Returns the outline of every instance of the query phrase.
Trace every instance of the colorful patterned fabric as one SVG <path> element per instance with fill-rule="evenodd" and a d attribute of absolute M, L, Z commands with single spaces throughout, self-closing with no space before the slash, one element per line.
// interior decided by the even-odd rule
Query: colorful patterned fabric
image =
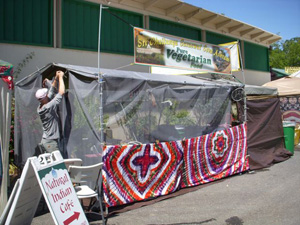
<path fill-rule="evenodd" d="M 202 184 L 226 177 L 249 169 L 249 162 L 246 155 L 247 145 L 247 139 L 246 124 L 235 126 L 235 127 L 194 138 L 186 140 L 184 144 L 183 170 L 181 186 L 182 188 Z"/>
<path fill-rule="evenodd" d="M 297 122 L 295 123 L 300 123 L 300 96 L 295 96 L 291 97 L 281 97 L 280 100 L 280 108 L 282 112 L 283 120 Z"/>
<path fill-rule="evenodd" d="M 8 89 L 11 90 L 14 88 L 13 77 L 13 65 L 9 63 L 2 60 L 0 60 L 0 76 L 3 81 L 8 84 Z"/>
<path fill-rule="evenodd" d="M 246 154 L 247 148 L 247 126 L 245 124 L 187 140 L 152 144 L 116 146 L 105 146 L 103 153 L 103 181 L 104 199 L 108 207 L 120 205 L 168 194 L 180 188 L 202 184 L 226 177 L 245 171 L 249 169 L 249 162 Z"/>
<path fill-rule="evenodd" d="M 157 143 L 153 144 L 117 146 L 105 146 L 103 153 L 103 161 L 104 165 L 103 170 L 103 181 L 104 199 L 108 207 L 109 206 L 114 206 L 128 203 L 167 194 L 173 192 L 179 187 L 181 178 L 181 169 L 183 152 L 182 143 L 181 141 L 173 142 Z"/>
<path fill-rule="evenodd" d="M 13 65 L 5 61 L 1 60 L 0 61 L 0 75 L 3 76 L 12 76 L 13 72 Z"/>

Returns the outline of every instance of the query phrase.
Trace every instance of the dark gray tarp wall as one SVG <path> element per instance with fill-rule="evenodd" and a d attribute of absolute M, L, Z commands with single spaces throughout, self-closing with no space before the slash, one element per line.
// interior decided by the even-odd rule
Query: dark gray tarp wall
<path fill-rule="evenodd" d="M 218 84 L 211 81 L 205 81 L 186 76 L 176 76 L 160 75 L 125 71 L 101 69 L 102 80 L 98 80 L 97 68 L 58 64 L 50 64 L 41 70 L 28 76 L 16 84 L 15 92 L 16 100 L 15 158 L 18 165 L 23 165 L 27 158 L 37 154 L 37 146 L 41 139 L 42 134 L 41 121 L 37 114 L 37 108 L 39 103 L 35 98 L 35 91 L 41 87 L 43 78 L 53 79 L 55 71 L 60 69 L 66 72 L 65 82 L 67 91 L 59 108 L 61 117 L 62 151 L 64 157 L 69 158 L 82 158 L 86 166 L 101 161 L 102 150 L 100 140 L 100 107 L 103 107 L 103 113 L 104 141 L 108 144 L 120 144 L 132 142 L 148 143 L 157 141 L 168 141 L 194 137 L 222 129 L 230 124 L 230 116 L 231 102 L 230 97 L 231 91 L 237 86 L 230 84 Z M 103 106 L 101 104 L 101 87 L 103 91 Z"/>

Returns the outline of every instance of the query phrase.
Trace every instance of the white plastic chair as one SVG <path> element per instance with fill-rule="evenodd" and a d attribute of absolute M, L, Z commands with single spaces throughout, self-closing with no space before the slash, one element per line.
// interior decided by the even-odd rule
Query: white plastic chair
<path fill-rule="evenodd" d="M 69 168 L 72 164 L 72 166 L 82 166 L 82 159 L 78 158 L 70 158 L 68 159 L 64 159 L 64 162 L 67 169 L 69 172 Z"/>
<path fill-rule="evenodd" d="M 97 164 L 89 166 L 80 166 L 70 165 L 69 168 L 69 172 L 71 180 L 75 184 L 75 189 L 77 196 L 80 200 L 88 198 L 90 198 L 90 203 L 88 209 L 89 210 L 90 210 L 92 201 L 92 198 L 96 197 L 96 198 L 99 202 L 102 219 L 103 224 L 105 224 L 106 223 L 105 218 L 103 213 L 102 196 L 102 168 L 103 164 L 102 162 Z"/>

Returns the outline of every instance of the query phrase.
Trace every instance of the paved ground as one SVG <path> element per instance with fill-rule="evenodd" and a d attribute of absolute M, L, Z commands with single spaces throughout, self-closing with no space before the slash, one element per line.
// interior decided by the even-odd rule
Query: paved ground
<path fill-rule="evenodd" d="M 300 225 L 300 151 L 296 150 L 294 156 L 287 161 L 276 164 L 272 167 L 241 175 L 234 176 L 192 192 L 156 203 L 151 205 L 115 215 L 109 218 L 107 224 L 112 225 L 196 225 L 202 224 L 207 225 Z M 32 225 L 53 224 L 50 213 L 33 218 Z M 101 224 L 101 221 L 97 221 L 90 224 Z"/>

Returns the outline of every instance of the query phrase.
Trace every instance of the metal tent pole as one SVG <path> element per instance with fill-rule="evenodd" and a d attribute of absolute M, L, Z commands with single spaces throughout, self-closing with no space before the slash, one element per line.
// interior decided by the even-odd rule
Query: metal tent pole
<path fill-rule="evenodd" d="M 103 7 L 101 3 L 100 5 L 99 16 L 99 22 L 98 41 L 98 82 L 100 85 L 100 89 L 99 93 L 100 97 L 100 105 L 99 109 L 100 119 L 100 140 L 101 150 L 103 153 L 104 139 L 104 134 L 103 121 L 104 123 L 103 116 L 103 83 L 104 83 L 103 79 L 103 75 L 100 70 L 100 65 L 101 59 L 100 61 L 101 55 L 101 49 L 100 51 L 101 43 L 101 37 L 102 11 Z M 106 224 L 106 220 L 103 215 L 103 210 L 100 206 L 102 219 L 102 224 L 104 225 Z M 107 214 L 108 213 L 108 209 L 107 206 L 105 210 Z M 100 204 L 102 204 L 102 201 L 100 201 Z M 99 198 L 102 199 L 102 197 Z"/>
<path fill-rule="evenodd" d="M 244 122 L 247 122 L 247 104 L 246 106 L 247 102 L 245 88 L 245 78 L 243 65 L 243 61 L 241 53 L 240 41 L 238 41 L 238 46 L 239 56 L 241 63 L 241 69 L 243 78 L 244 90 Z"/>
<path fill-rule="evenodd" d="M 103 7 L 101 3 L 100 5 L 99 18 L 99 23 L 98 40 L 98 81 L 100 85 L 100 105 L 99 109 L 100 117 L 100 135 L 101 149 L 103 152 L 104 137 L 103 120 L 103 76 L 100 70 L 100 58 L 101 56 L 100 52 L 101 40 L 101 25 L 102 11 Z"/>

